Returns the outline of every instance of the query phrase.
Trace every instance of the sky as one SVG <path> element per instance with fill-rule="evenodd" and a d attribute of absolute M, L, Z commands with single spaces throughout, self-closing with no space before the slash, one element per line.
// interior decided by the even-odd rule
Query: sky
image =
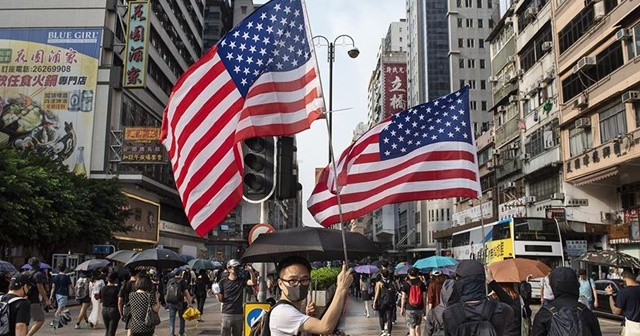
<path fill-rule="evenodd" d="M 358 123 L 367 121 L 367 90 L 370 77 L 376 65 L 377 55 L 381 40 L 386 34 L 390 23 L 404 19 L 406 15 L 405 0 L 306 0 L 307 11 L 313 35 L 323 35 L 332 41 L 339 35 L 346 34 L 353 38 L 360 54 L 355 60 L 346 55 L 351 46 L 337 46 L 333 75 L 333 110 L 350 108 L 350 110 L 333 113 L 333 144 L 336 158 L 352 141 L 354 129 Z M 313 123 L 311 129 L 298 134 L 297 138 L 299 173 L 300 182 L 303 186 L 303 223 L 308 226 L 318 225 L 306 208 L 306 203 L 315 185 L 315 167 L 325 167 L 328 163 L 328 131 L 324 119 Z M 327 47 L 316 47 L 316 56 L 318 61 L 326 104 L 328 108 L 329 88 Z"/>

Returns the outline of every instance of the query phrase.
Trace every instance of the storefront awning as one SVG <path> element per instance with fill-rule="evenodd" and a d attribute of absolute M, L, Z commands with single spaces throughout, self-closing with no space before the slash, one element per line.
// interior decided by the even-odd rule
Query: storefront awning
<path fill-rule="evenodd" d="M 581 186 L 585 185 L 602 180 L 609 177 L 614 176 L 618 174 L 618 168 L 617 166 L 611 167 L 595 173 L 586 176 L 580 177 L 570 182 L 576 186 Z"/>

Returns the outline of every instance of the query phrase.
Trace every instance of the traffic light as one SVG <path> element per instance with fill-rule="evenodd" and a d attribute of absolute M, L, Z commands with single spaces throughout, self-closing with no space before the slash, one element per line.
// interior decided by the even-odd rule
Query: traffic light
<path fill-rule="evenodd" d="M 277 172 L 276 198 L 282 200 L 287 199 L 296 198 L 298 191 L 302 190 L 302 186 L 298 181 L 298 169 L 294 154 L 297 150 L 293 137 L 281 137 L 278 141 Z"/>
<path fill-rule="evenodd" d="M 260 202 L 268 199 L 271 195 L 275 187 L 274 178 L 274 168 L 275 158 L 274 137 L 254 137 L 243 141 L 243 161 L 244 165 L 243 184 L 244 185 L 243 192 L 244 197 L 249 201 Z"/>

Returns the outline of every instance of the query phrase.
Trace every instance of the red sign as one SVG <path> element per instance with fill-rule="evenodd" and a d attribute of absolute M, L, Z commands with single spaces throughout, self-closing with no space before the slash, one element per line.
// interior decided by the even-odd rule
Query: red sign
<path fill-rule="evenodd" d="M 383 120 L 394 114 L 403 111 L 407 109 L 407 82 L 406 63 L 382 63 L 383 79 Z"/>
<path fill-rule="evenodd" d="M 261 224 L 257 224 L 253 227 L 249 233 L 248 238 L 248 242 L 250 246 L 260 234 L 267 233 L 271 233 L 275 231 L 275 230 L 272 226 L 268 224 L 260 223 Z"/>

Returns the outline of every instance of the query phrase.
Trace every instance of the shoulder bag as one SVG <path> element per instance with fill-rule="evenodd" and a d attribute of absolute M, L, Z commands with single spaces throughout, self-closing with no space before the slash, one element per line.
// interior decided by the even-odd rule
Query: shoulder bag
<path fill-rule="evenodd" d="M 149 297 L 149 301 L 147 313 L 145 319 L 145 324 L 149 326 L 154 326 L 154 327 L 160 324 L 162 322 L 161 321 L 157 312 L 153 311 L 152 307 L 153 305 L 152 294 L 150 294 Z"/>

